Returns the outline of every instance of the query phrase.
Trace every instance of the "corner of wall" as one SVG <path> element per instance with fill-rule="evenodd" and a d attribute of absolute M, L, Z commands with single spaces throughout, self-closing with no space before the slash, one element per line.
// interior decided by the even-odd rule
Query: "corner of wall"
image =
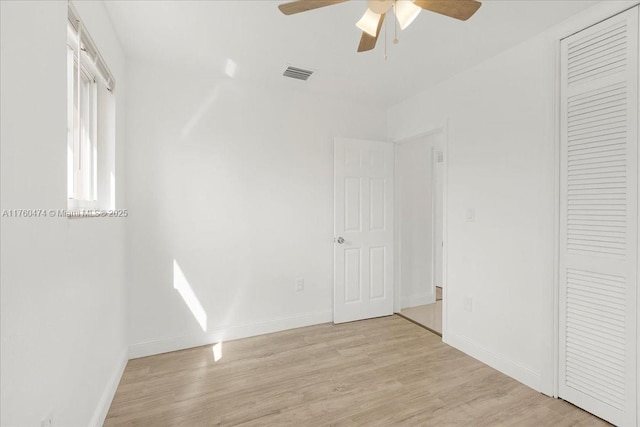
<path fill-rule="evenodd" d="M 92 427 L 99 427 L 103 425 L 105 421 L 112 402 L 121 379 L 124 373 L 128 360 L 128 350 L 124 349 L 121 353 L 117 367 L 113 372 L 97 404 L 93 415 L 89 424 Z"/>

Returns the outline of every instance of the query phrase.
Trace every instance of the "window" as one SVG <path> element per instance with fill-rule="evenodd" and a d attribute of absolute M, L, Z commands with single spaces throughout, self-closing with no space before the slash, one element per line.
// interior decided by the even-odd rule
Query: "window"
<path fill-rule="evenodd" d="M 115 204 L 114 160 L 115 140 L 115 104 L 113 91 L 115 82 L 105 62 L 79 18 L 77 13 L 70 5 L 67 44 L 67 123 L 68 130 L 67 145 L 67 178 L 68 210 L 114 209 Z"/>
<path fill-rule="evenodd" d="M 85 67 L 78 67 L 76 52 L 69 46 L 68 53 L 68 150 L 68 198 L 77 202 L 96 202 L 97 166 L 97 119 L 96 115 L 97 109 L 96 83 L 95 78 Z"/>

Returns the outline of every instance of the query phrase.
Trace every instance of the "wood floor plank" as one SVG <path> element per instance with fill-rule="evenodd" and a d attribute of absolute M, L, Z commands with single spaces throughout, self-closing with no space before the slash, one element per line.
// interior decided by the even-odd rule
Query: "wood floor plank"
<path fill-rule="evenodd" d="M 338 325 L 326 324 L 222 343 L 222 360 L 214 362 L 211 345 L 129 361 L 105 422 L 105 426 L 304 426 L 408 426 L 427 425 L 450 426 L 464 425 L 485 426 L 603 426 L 607 423 L 565 402 L 546 397 L 441 342 L 441 338 L 397 315 Z"/>

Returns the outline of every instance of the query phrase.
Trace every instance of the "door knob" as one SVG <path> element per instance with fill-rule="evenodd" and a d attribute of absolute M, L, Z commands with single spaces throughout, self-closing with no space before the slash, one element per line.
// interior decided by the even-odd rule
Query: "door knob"
<path fill-rule="evenodd" d="M 337 243 L 339 244 L 343 244 L 345 241 L 346 240 L 342 237 L 338 237 L 336 240 Z"/>

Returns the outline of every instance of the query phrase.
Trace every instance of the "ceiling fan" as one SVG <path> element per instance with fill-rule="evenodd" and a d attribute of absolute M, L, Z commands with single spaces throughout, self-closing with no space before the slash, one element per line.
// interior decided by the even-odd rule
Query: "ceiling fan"
<path fill-rule="evenodd" d="M 470 18 L 480 8 L 481 2 L 474 0 L 367 0 L 367 9 L 362 17 L 356 24 L 363 32 L 357 52 L 371 51 L 375 46 L 386 15 L 391 9 L 394 13 L 402 31 L 410 25 L 422 9 L 426 10 L 464 21 Z M 347 0 L 298 0 L 278 5 L 281 12 L 286 15 L 290 15 L 349 1 Z"/>

